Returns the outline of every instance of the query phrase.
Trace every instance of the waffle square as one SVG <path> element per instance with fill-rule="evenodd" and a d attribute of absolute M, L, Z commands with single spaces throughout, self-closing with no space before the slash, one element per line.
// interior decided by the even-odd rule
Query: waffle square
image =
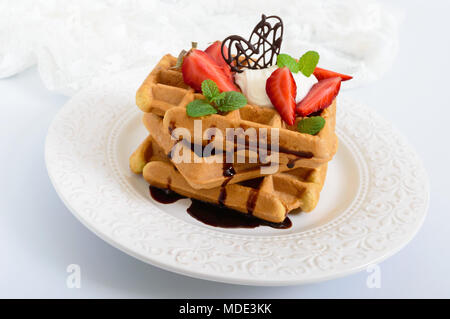
<path fill-rule="evenodd" d="M 170 189 L 181 195 L 230 208 L 246 214 L 250 214 L 264 220 L 277 223 L 282 222 L 290 211 L 299 208 L 303 211 L 308 212 L 314 209 L 318 202 L 321 190 L 325 180 L 327 168 L 327 163 L 315 168 L 298 168 L 288 171 L 244 181 L 234 184 L 228 184 L 213 188 L 200 190 L 192 188 L 186 180 L 166 156 L 163 149 L 150 134 L 139 146 L 130 158 L 130 168 L 137 173 L 142 173 L 145 180 L 154 187 Z"/>
<path fill-rule="evenodd" d="M 186 180 L 191 187 L 195 189 L 206 189 L 220 186 L 225 183 L 232 184 L 266 175 L 261 171 L 261 167 L 268 164 L 262 164 L 259 160 L 255 163 L 252 163 L 248 160 L 250 156 L 258 157 L 258 154 L 251 154 L 250 150 L 245 154 L 245 162 L 241 163 L 237 162 L 237 152 L 234 153 L 233 163 L 227 162 L 223 154 L 212 155 L 209 157 L 203 157 L 202 154 L 198 154 L 192 149 L 191 145 L 186 145 L 183 140 L 176 145 L 182 148 L 178 151 L 189 160 L 178 162 L 172 162 L 178 171 Z M 168 132 L 164 129 L 163 122 L 163 118 L 155 114 L 149 113 L 143 114 L 143 122 L 149 133 L 160 146 L 166 156 L 171 152 L 172 148 L 177 141 L 173 140 Z M 313 163 L 316 168 L 324 164 L 314 158 L 309 159 L 294 157 L 291 159 L 285 156 L 278 156 L 278 166 L 276 172 L 281 172 L 288 171 L 294 168 L 301 167 L 304 163 L 309 164 Z M 233 175 L 227 173 L 232 169 Z"/>

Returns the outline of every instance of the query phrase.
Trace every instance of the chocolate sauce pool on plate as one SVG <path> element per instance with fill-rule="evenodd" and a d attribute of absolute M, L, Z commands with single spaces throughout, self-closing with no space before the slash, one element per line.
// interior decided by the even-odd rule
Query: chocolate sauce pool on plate
<path fill-rule="evenodd" d="M 259 219 L 250 215 L 246 215 L 240 212 L 225 207 L 203 202 L 195 199 L 191 199 L 191 205 L 186 209 L 190 216 L 205 224 L 216 227 L 229 228 L 255 228 L 259 226 L 267 226 L 279 229 L 286 229 L 292 227 L 292 222 L 288 217 L 281 223 L 273 223 Z M 152 186 L 150 186 L 150 194 L 155 201 L 165 204 L 173 203 L 180 199 L 187 198 L 176 193 L 169 189 L 163 189 Z"/>
<path fill-rule="evenodd" d="M 156 201 L 160 203 L 166 204 L 170 204 L 175 202 L 181 199 L 185 198 L 185 197 L 176 193 L 169 189 L 163 189 L 152 186 L 149 187 L 151 197 Z"/>
<path fill-rule="evenodd" d="M 205 224 L 216 227 L 229 228 L 255 228 L 259 226 L 268 226 L 273 228 L 286 229 L 292 226 L 291 220 L 287 217 L 282 223 L 273 223 L 262 220 L 225 207 L 223 207 L 193 199 L 191 204 L 188 208 L 187 211 L 191 216 Z"/>

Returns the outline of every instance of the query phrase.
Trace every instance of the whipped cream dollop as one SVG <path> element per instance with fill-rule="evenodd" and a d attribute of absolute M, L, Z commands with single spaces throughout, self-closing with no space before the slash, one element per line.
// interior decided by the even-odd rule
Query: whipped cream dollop
<path fill-rule="evenodd" d="M 235 83 L 241 88 L 242 92 L 247 98 L 249 104 L 252 104 L 265 107 L 274 107 L 266 93 L 266 81 L 278 67 L 276 65 L 263 69 L 245 69 L 243 72 L 235 74 Z M 307 77 L 300 72 L 296 73 L 292 73 L 294 79 L 296 83 L 297 88 L 296 103 L 300 102 L 308 93 L 314 84 L 318 82 L 314 75 Z"/>

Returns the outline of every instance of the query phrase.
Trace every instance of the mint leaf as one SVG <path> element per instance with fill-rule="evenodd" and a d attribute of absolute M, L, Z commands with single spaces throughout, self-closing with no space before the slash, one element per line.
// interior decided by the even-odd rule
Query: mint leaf
<path fill-rule="evenodd" d="M 311 117 L 305 118 L 298 122 L 297 128 L 299 132 L 304 133 L 310 134 L 311 135 L 315 135 L 319 133 L 324 126 L 326 121 L 325 120 L 325 119 L 320 116 L 315 116 Z"/>
<path fill-rule="evenodd" d="M 295 59 L 289 55 L 287 54 L 279 54 L 277 58 L 277 66 L 280 68 L 287 66 L 292 73 L 296 73 L 300 70 L 299 65 Z"/>
<path fill-rule="evenodd" d="M 215 99 L 215 103 L 220 111 L 225 112 L 236 110 L 243 107 L 247 104 L 247 100 L 245 96 L 241 93 L 234 91 L 227 91 L 228 92 L 222 92 L 226 94 L 223 95 L 223 97 Z"/>
<path fill-rule="evenodd" d="M 207 79 L 202 82 L 201 87 L 203 95 L 207 98 L 208 101 L 211 101 L 220 94 L 220 93 L 219 89 L 217 85 L 213 80 Z"/>
<path fill-rule="evenodd" d="M 199 117 L 218 113 L 217 109 L 224 112 L 227 112 L 241 108 L 247 104 L 247 100 L 245 96 L 239 92 L 231 91 L 221 93 L 217 85 L 214 81 L 207 79 L 202 82 L 201 86 L 202 92 L 206 99 L 205 100 L 201 99 L 195 100 L 187 105 L 186 110 L 187 115 L 193 117 Z M 215 106 L 210 104 L 214 102 Z"/>
<path fill-rule="evenodd" d="M 224 99 L 226 95 L 226 92 L 223 92 L 218 95 L 214 97 L 209 101 L 211 102 L 215 102 L 215 101 Z"/>
<path fill-rule="evenodd" d="M 314 71 L 318 63 L 320 57 L 318 53 L 314 51 L 308 51 L 299 59 L 298 66 L 300 71 L 307 77 L 309 77 Z"/>
<path fill-rule="evenodd" d="M 217 110 L 205 100 L 194 100 L 187 105 L 186 110 L 187 115 L 193 117 L 199 117 L 217 113 Z"/>

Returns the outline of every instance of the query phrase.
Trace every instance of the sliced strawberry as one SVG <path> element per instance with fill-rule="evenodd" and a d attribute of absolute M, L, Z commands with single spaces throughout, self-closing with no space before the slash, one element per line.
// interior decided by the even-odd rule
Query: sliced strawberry
<path fill-rule="evenodd" d="M 266 92 L 272 103 L 282 118 L 287 124 L 292 125 L 294 124 L 295 116 L 295 100 L 297 92 L 297 87 L 291 71 L 286 67 L 276 69 L 266 81 Z"/>
<path fill-rule="evenodd" d="M 216 41 L 208 47 L 205 51 L 216 63 L 218 65 L 222 68 L 225 74 L 233 81 L 234 81 L 233 75 L 230 67 L 226 62 L 222 55 L 222 42 L 220 41 Z M 224 53 L 226 57 L 228 54 L 228 50 L 226 46 L 224 46 Z"/>
<path fill-rule="evenodd" d="M 346 81 L 352 79 L 353 77 L 348 75 L 342 74 L 332 71 L 316 67 L 313 74 L 317 79 L 319 81 L 329 78 L 336 77 L 340 77 L 342 81 Z"/>
<path fill-rule="evenodd" d="M 196 92 L 201 92 L 201 85 L 204 80 L 209 79 L 213 80 L 217 85 L 221 92 L 230 91 L 240 91 L 229 77 L 225 73 L 221 67 L 215 63 L 213 59 L 209 55 L 202 51 L 197 49 L 191 49 L 184 58 L 182 66 L 183 79 L 185 83 L 191 86 Z"/>
<path fill-rule="evenodd" d="M 224 67 L 228 67 L 229 69 L 229 66 L 224 59 L 222 55 L 222 48 L 221 50 L 222 42 L 220 41 L 216 41 L 208 47 L 205 51 L 219 66 Z M 228 54 L 228 50 L 226 46 L 224 46 L 224 51 L 226 57 Z"/>
<path fill-rule="evenodd" d="M 340 77 L 334 77 L 326 79 L 320 81 L 314 85 L 304 99 L 299 102 L 296 106 L 296 112 L 301 116 L 306 116 L 314 112 L 324 109 L 329 106 L 330 106 L 340 90 L 341 82 L 342 81 Z"/>

